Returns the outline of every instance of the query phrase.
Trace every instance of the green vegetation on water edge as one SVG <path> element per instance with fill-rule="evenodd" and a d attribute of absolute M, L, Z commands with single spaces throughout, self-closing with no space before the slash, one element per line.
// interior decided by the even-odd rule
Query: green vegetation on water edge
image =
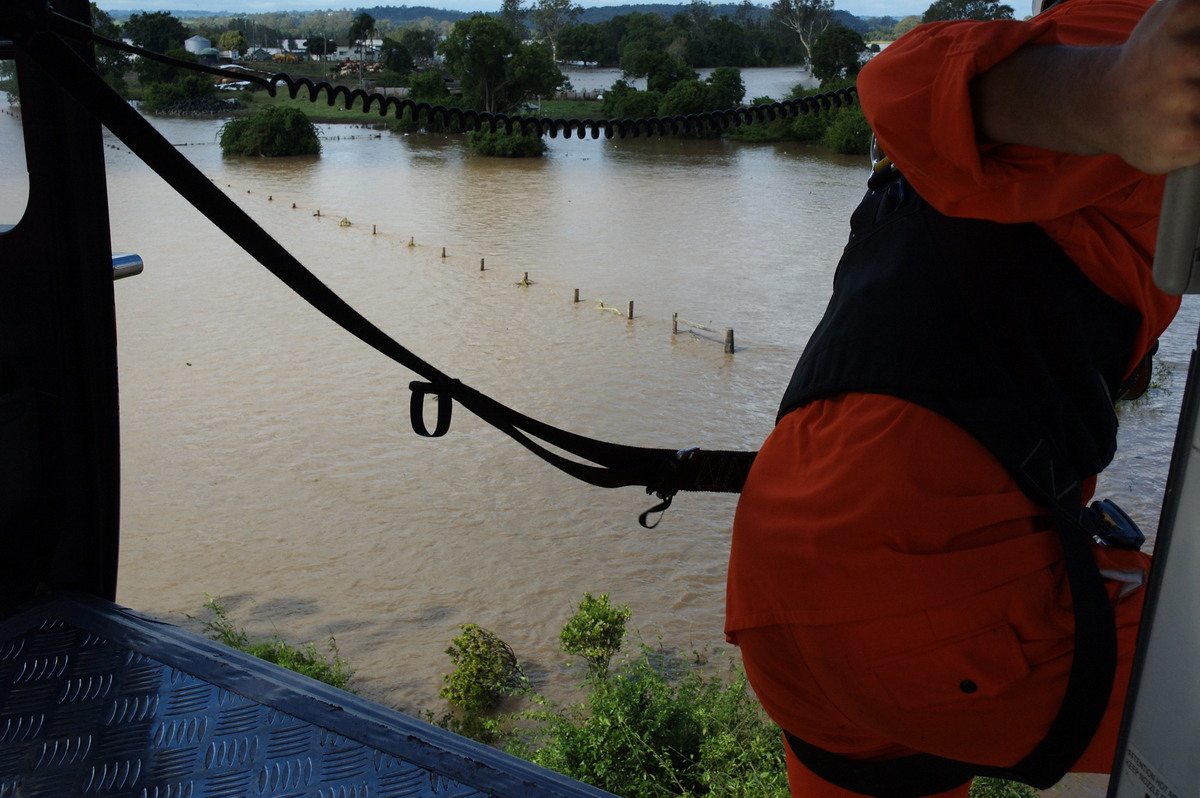
<path fill-rule="evenodd" d="M 627 605 L 612 605 L 608 595 L 585 594 L 559 636 L 560 649 L 586 660 L 582 681 L 587 696 L 578 705 L 558 706 L 534 690 L 513 650 L 498 636 L 474 624 L 463 624 L 447 651 L 455 670 L 444 675 L 441 694 L 454 709 L 438 718 L 426 712 L 427 719 L 536 763 L 627 798 L 789 798 L 781 735 L 751 694 L 744 670 L 735 660 L 718 667 L 722 655 L 694 652 L 686 656 L 658 644 L 626 644 L 626 625 L 632 614 Z M 210 638 L 346 690 L 354 671 L 342 660 L 332 635 L 327 642 L 328 656 L 310 642 L 297 647 L 276 637 L 252 642 L 217 599 L 207 597 L 203 607 L 213 616 L 201 625 Z M 982 777 L 973 783 L 969 798 L 1036 798 L 1037 792 L 1024 784 Z M 497 712 L 503 700 L 526 699 L 532 708 L 517 712 Z"/>
<path fill-rule="evenodd" d="M 354 692 L 347 684 L 355 673 L 342 658 L 333 635 L 325 641 L 329 654 L 322 653 L 312 641 L 299 646 L 291 644 L 275 636 L 262 640 L 251 641 L 243 627 L 235 625 L 224 606 L 218 600 L 207 596 L 203 606 L 213 617 L 200 622 L 205 634 L 211 639 L 264 660 L 338 688 Z"/>

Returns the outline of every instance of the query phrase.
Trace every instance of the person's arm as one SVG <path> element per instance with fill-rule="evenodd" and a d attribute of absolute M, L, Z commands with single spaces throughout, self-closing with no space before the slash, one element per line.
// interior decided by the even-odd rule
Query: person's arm
<path fill-rule="evenodd" d="M 1115 154 L 1145 173 L 1159 173 L 1200 162 L 1200 0 L 1161 0 L 1148 10 L 1124 44 L 1098 47 L 1028 44 L 975 78 L 971 92 L 977 137 L 983 141 L 1030 146 L 1073 155 Z"/>

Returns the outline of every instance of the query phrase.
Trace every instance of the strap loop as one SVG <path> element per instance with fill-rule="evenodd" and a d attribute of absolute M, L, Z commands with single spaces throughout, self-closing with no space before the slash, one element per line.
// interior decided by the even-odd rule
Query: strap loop
<path fill-rule="evenodd" d="M 410 419 L 414 432 L 420 436 L 434 438 L 444 436 L 450 427 L 453 405 L 452 389 L 457 380 L 452 380 L 449 384 L 437 385 L 431 383 L 416 381 L 410 383 L 409 388 L 412 392 L 410 400 Z M 424 398 L 430 394 L 435 395 L 438 401 L 437 420 L 433 432 L 429 431 L 424 419 Z"/>
<path fill-rule="evenodd" d="M 663 514 L 671 505 L 674 496 L 680 489 L 684 489 L 681 483 L 681 467 L 690 460 L 700 451 L 699 447 L 689 447 L 675 452 L 662 460 L 657 477 L 646 489 L 646 493 L 656 495 L 663 501 L 639 515 L 639 523 L 643 528 L 654 529 L 661 520 Z M 659 513 L 659 518 L 652 524 L 648 523 L 649 515 Z"/>
<path fill-rule="evenodd" d="M 658 504 L 643 512 L 638 517 L 639 523 L 643 528 L 650 529 L 655 529 L 662 519 L 662 514 L 671 506 L 673 499 L 673 495 L 663 496 L 660 494 L 662 501 Z M 660 513 L 659 517 L 652 523 L 648 523 L 648 518 L 654 513 Z"/>

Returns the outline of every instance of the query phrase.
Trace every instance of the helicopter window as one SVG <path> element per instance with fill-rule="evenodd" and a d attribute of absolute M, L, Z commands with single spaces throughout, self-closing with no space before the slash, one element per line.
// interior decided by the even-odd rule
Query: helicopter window
<path fill-rule="evenodd" d="M 11 58 L 11 50 L 0 41 L 0 187 L 0 234 L 14 226 L 23 216 L 27 205 L 29 185 L 14 62 Z"/>

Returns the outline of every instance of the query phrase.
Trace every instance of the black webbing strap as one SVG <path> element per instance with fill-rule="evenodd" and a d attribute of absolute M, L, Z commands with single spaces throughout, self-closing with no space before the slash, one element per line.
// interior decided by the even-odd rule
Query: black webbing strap
<path fill-rule="evenodd" d="M 920 798 L 950 790 L 979 775 L 1021 781 L 1046 790 L 1061 780 L 1088 747 L 1108 706 L 1116 667 L 1116 635 L 1113 609 L 1089 544 L 1094 532 L 1092 518 L 1083 504 L 1080 481 L 1059 469 L 1043 443 L 1026 458 L 1015 477 L 1027 494 L 1049 508 L 1062 545 L 1075 622 L 1075 645 L 1067 689 L 1046 735 L 1030 753 L 1014 766 L 1002 767 L 963 762 L 924 753 L 875 762 L 852 759 L 815 747 L 785 730 L 785 738 L 798 759 L 816 775 L 843 788 L 877 798 Z"/>
<path fill-rule="evenodd" d="M 414 430 L 422 436 L 437 437 L 448 431 L 453 399 L 548 462 L 576 478 L 600 487 L 642 486 L 668 503 L 676 491 L 739 492 L 755 452 L 697 452 L 685 458 L 678 450 L 648 448 L 609 443 L 570 433 L 519 413 L 441 372 L 391 338 L 333 292 L 223 193 L 102 80 L 64 41 L 46 30 L 34 31 L 22 53 L 45 71 L 188 202 L 292 290 L 335 323 L 391 359 L 422 376 L 427 382 L 414 382 L 411 408 Z M 439 405 L 436 428 L 430 433 L 421 414 L 424 397 L 436 395 Z M 563 450 L 587 463 L 551 451 L 546 445 Z"/>

